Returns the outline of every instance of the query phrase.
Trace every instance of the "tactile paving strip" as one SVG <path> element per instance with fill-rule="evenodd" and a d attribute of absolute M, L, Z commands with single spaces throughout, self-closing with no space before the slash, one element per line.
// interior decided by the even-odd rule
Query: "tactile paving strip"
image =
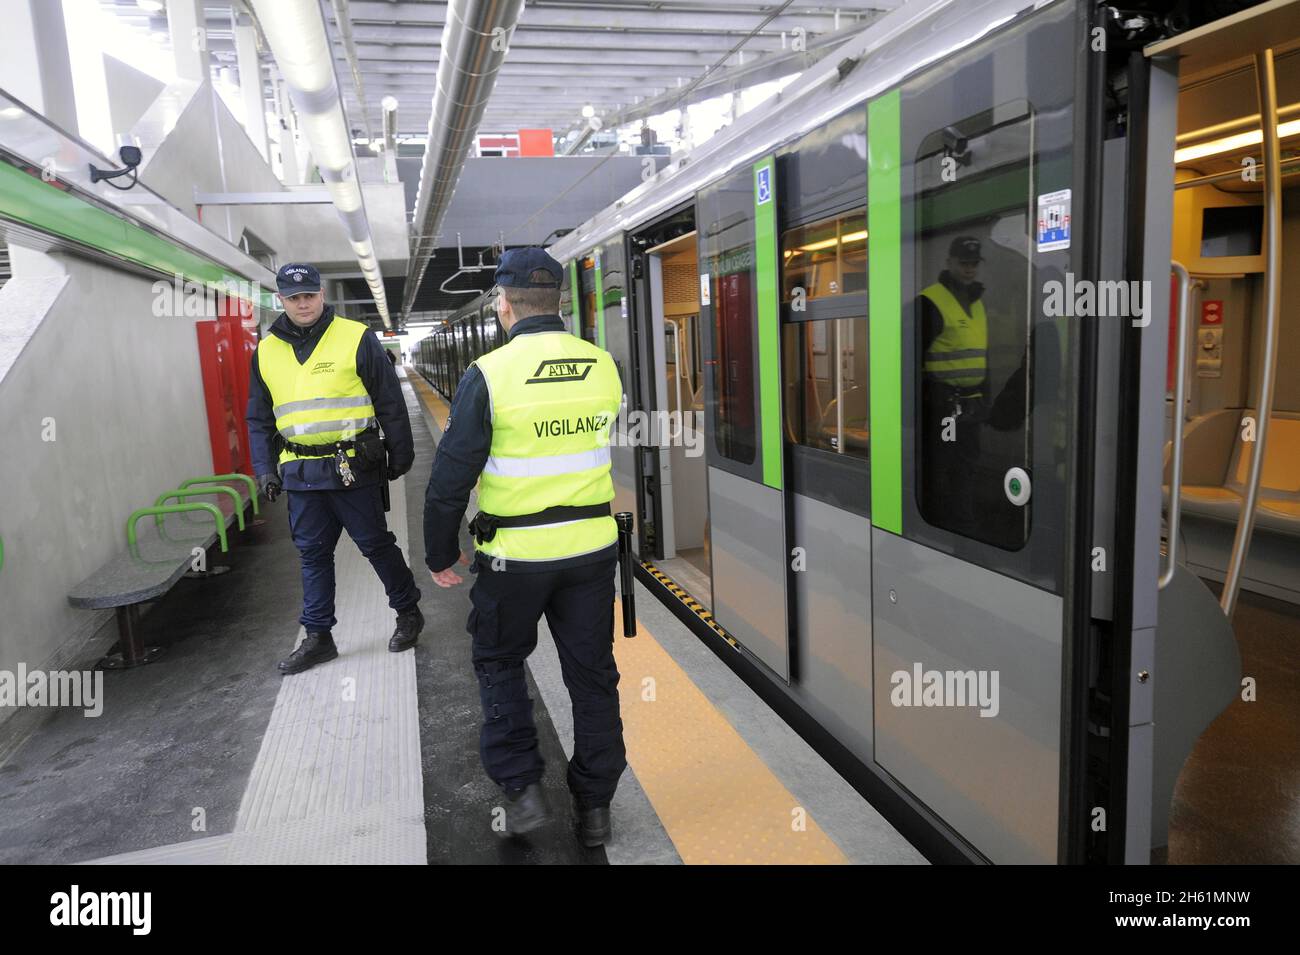
<path fill-rule="evenodd" d="M 237 816 L 228 861 L 234 863 L 426 863 L 414 655 L 410 652 L 395 654 L 386 650 L 394 619 L 381 584 L 368 562 L 344 532 L 336 552 L 336 639 L 340 657 L 284 680 Z M 407 552 L 405 493 L 400 480 L 392 485 L 388 525 Z"/>
<path fill-rule="evenodd" d="M 620 676 L 620 703 L 629 762 L 682 859 L 686 864 L 847 864 L 846 856 L 655 638 L 640 619 L 636 638 L 614 641 Z"/>

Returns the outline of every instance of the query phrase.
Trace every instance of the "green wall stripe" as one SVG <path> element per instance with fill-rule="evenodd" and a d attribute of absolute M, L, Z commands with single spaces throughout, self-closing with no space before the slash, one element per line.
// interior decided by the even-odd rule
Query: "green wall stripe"
<path fill-rule="evenodd" d="M 780 340 L 777 267 L 776 180 L 774 156 L 769 155 L 753 165 L 755 208 L 755 238 L 757 317 L 759 363 L 762 466 L 764 484 L 775 489 L 783 488 L 782 459 L 783 449 L 781 419 Z M 767 185 L 765 197 L 760 195 L 760 177 L 765 175 Z"/>
<path fill-rule="evenodd" d="M 902 348 L 901 323 L 901 183 L 900 94 L 896 88 L 868 104 L 868 225 L 871 458 L 872 524 L 895 534 L 902 534 L 902 459 L 901 386 Z"/>
<path fill-rule="evenodd" d="M 0 215 L 44 232 L 68 239 L 118 258 L 168 275 L 181 274 L 187 280 L 224 290 L 228 283 L 243 283 L 251 281 L 244 276 L 228 272 L 221 267 L 114 214 L 6 163 L 0 163 Z M 273 309 L 271 293 L 264 290 L 259 306 Z"/>
<path fill-rule="evenodd" d="M 606 349 L 605 322 L 605 305 L 603 285 L 601 258 L 601 252 L 598 248 L 594 253 L 596 259 L 594 271 L 594 281 L 596 301 L 597 343 L 600 348 Z"/>
<path fill-rule="evenodd" d="M 571 304 L 571 331 L 576 337 L 581 337 L 581 326 L 580 307 L 581 289 L 579 280 L 578 263 L 576 258 L 569 263 Z"/>

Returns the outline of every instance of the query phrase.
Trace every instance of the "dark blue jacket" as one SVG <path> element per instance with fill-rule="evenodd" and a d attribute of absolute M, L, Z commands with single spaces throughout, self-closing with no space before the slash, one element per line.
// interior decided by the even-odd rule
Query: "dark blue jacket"
<path fill-rule="evenodd" d="M 438 444 L 426 494 L 424 517 L 426 564 L 431 571 L 438 572 L 454 565 L 460 553 L 459 532 L 471 493 L 489 457 L 492 440 L 491 412 L 486 381 L 476 365 L 470 365 L 456 388 L 444 434 Z M 517 335 L 566 330 L 560 316 L 538 315 L 519 320 L 511 330 L 508 337 L 513 340 Z M 616 544 L 607 549 L 563 562 L 567 567 L 598 562 L 616 557 Z M 542 571 L 551 569 L 550 565 L 507 562 L 507 569 L 514 571 Z"/>
<path fill-rule="evenodd" d="M 398 475 L 407 472 L 414 462 L 414 444 L 406 406 L 398 375 L 375 334 L 364 334 L 356 353 L 356 370 L 372 401 L 388 450 L 389 465 Z M 274 450 L 277 431 L 270 392 L 261 376 L 256 351 L 251 362 L 248 405 L 246 415 L 255 475 L 276 474 L 278 457 Z M 296 460 L 285 464 L 281 476 L 284 488 L 292 491 L 345 489 L 332 457 Z M 269 332 L 291 345 L 300 365 L 307 362 L 334 316 L 332 306 L 326 306 L 321 318 L 311 326 L 302 329 L 281 312 Z M 350 487 L 373 485 L 386 478 L 382 468 L 366 471 L 353 468 L 358 481 Z"/>

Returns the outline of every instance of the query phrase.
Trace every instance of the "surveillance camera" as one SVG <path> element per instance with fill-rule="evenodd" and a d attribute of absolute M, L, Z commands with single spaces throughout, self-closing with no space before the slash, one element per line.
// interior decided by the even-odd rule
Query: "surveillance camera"
<path fill-rule="evenodd" d="M 122 164 L 128 168 L 133 168 L 139 165 L 142 160 L 142 152 L 139 147 L 132 145 L 122 145 L 119 150 L 119 158 Z"/>

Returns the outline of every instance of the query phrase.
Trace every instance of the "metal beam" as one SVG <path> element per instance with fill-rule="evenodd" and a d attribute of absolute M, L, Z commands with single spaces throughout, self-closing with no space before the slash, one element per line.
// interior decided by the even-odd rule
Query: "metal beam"
<path fill-rule="evenodd" d="M 330 204 L 333 198 L 326 190 L 318 189 L 287 192 L 201 192 L 196 189 L 193 194 L 195 205 L 208 206 L 269 205 L 316 204 Z"/>

